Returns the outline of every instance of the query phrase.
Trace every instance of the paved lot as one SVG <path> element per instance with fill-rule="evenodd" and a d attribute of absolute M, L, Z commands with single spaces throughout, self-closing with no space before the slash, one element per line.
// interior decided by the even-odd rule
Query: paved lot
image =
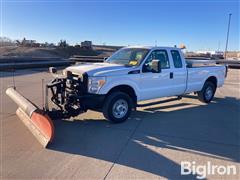
<path fill-rule="evenodd" d="M 30 132 L 16 116 L 15 113 L 17 107 L 9 98 L 5 96 L 5 89 L 12 84 L 12 74 L 8 72 L 1 72 L 1 97 L 1 175 L 2 179 L 51 179 L 55 178 L 64 179 L 124 179 L 128 178 L 135 179 L 154 179 L 158 178 L 179 179 L 195 178 L 197 175 L 185 176 L 180 175 L 181 161 L 194 161 L 199 165 L 206 165 L 208 161 L 216 165 L 236 165 L 238 174 L 229 176 L 211 175 L 206 177 L 209 179 L 239 179 L 240 167 L 240 79 L 240 70 L 230 70 L 227 80 L 224 86 L 218 90 L 214 102 L 208 105 L 199 102 L 194 95 L 188 96 L 179 101 L 171 102 L 138 109 L 127 122 L 120 124 L 112 124 L 106 121 L 100 113 L 90 111 L 71 122 L 67 121 L 55 121 L 56 135 L 54 141 L 47 149 L 43 149 Z M 34 102 L 41 106 L 42 102 L 41 91 L 41 79 L 49 80 L 52 77 L 47 73 L 40 70 L 23 70 L 17 72 L 15 78 L 17 89 Z"/>

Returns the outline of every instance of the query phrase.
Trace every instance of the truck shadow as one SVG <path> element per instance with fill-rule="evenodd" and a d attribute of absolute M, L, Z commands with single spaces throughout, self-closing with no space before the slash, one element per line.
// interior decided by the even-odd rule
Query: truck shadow
<path fill-rule="evenodd" d="M 112 124 L 103 119 L 87 119 L 70 122 L 58 120 L 54 122 L 56 129 L 54 142 L 47 147 L 51 150 L 90 157 L 107 161 L 144 171 L 170 179 L 188 178 L 195 179 L 196 175 L 180 176 L 181 168 L 180 162 L 192 159 L 188 157 L 194 155 L 204 157 L 204 161 L 212 160 L 211 158 L 236 162 L 240 162 L 239 149 L 240 151 L 239 132 L 239 106 L 235 106 L 240 103 L 239 99 L 228 97 L 224 98 L 215 98 L 213 103 L 208 105 L 191 103 L 178 101 L 177 103 L 165 105 L 162 104 L 142 109 L 134 113 L 131 119 L 124 123 L 120 124 Z M 195 96 L 187 96 L 184 98 L 195 98 Z"/>

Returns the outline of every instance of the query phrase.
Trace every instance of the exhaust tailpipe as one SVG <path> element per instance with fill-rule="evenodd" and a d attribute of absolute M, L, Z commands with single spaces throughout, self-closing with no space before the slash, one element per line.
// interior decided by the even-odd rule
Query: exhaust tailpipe
<path fill-rule="evenodd" d="M 15 90 L 14 88 L 7 88 L 6 93 L 19 107 L 16 112 L 17 115 L 23 122 L 37 139 L 43 146 L 43 147 L 47 147 L 48 143 L 52 141 L 54 136 L 54 126 L 52 121 L 49 117 L 48 115 L 44 114 L 44 111 L 40 109 Z"/>

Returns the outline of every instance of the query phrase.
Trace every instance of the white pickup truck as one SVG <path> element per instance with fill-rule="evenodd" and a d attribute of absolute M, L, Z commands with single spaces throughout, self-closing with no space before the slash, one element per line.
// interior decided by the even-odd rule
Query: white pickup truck
<path fill-rule="evenodd" d="M 51 101 L 59 107 L 59 111 L 66 117 L 75 116 L 88 110 L 88 109 L 101 111 L 107 119 L 113 122 L 121 122 L 126 120 L 129 116 L 132 110 L 135 110 L 139 101 L 154 99 L 163 97 L 176 96 L 181 97 L 182 95 L 194 92 L 198 94 L 199 100 L 205 103 L 209 103 L 213 98 L 217 87 L 223 86 L 227 71 L 226 66 L 213 64 L 211 62 L 187 60 L 186 61 L 180 49 L 171 47 L 147 47 L 143 46 L 139 47 L 132 46 L 120 49 L 102 63 L 98 63 L 80 64 L 66 68 L 63 72 L 64 76 L 55 78 L 47 85 L 47 89 L 51 89 L 52 94 Z M 50 72 L 55 73 L 54 67 Z"/>

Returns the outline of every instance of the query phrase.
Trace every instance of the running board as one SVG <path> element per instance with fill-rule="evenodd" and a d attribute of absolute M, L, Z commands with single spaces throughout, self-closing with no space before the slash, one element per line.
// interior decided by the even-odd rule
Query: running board
<path fill-rule="evenodd" d="M 155 105 L 163 103 L 171 102 L 172 101 L 181 100 L 182 98 L 182 96 L 177 96 L 176 98 L 166 99 L 168 100 L 163 100 L 155 102 L 143 104 L 137 104 L 137 107 L 143 107 Z"/>

